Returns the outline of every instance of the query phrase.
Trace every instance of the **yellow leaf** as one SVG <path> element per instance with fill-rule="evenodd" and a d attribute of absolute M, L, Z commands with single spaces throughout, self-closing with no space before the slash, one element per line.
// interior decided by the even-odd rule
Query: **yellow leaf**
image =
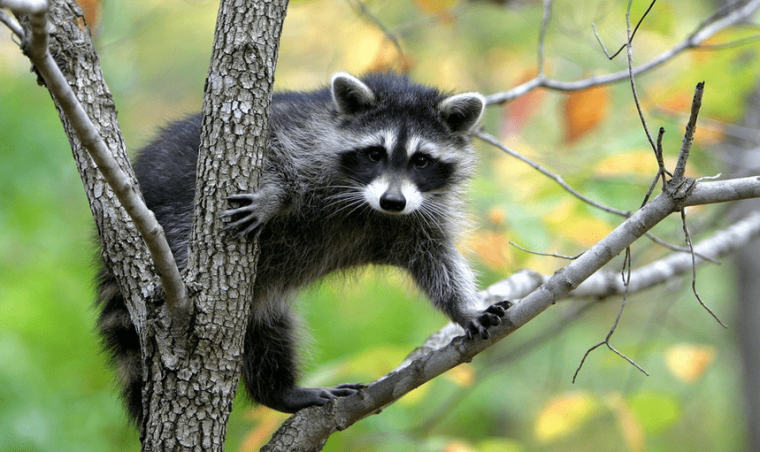
<path fill-rule="evenodd" d="M 604 159 L 595 165 L 595 173 L 600 176 L 614 176 L 636 174 L 647 174 L 654 175 L 657 170 L 657 165 L 655 156 L 651 149 L 641 149 L 622 154 L 611 156 Z"/>
<path fill-rule="evenodd" d="M 642 425 L 633 412 L 627 401 L 619 394 L 615 393 L 606 398 L 607 403 L 613 410 L 616 416 L 616 421 L 629 450 L 636 452 L 644 451 L 646 449 L 644 429 Z"/>
<path fill-rule="evenodd" d="M 534 434 L 540 442 L 546 443 L 568 435 L 580 429 L 598 409 L 598 402 L 589 393 L 577 392 L 559 396 L 551 400 L 539 413 L 534 425 Z"/>
<path fill-rule="evenodd" d="M 385 36 L 383 32 L 377 29 L 367 27 L 363 27 L 354 31 L 353 39 L 351 40 L 352 44 L 344 49 L 343 66 L 354 72 L 363 72 L 374 65 L 378 57 L 378 52 L 382 52 Z"/>
<path fill-rule="evenodd" d="M 665 353 L 666 364 L 669 370 L 679 379 L 687 383 L 694 383 L 699 380 L 707 369 L 715 359 L 716 352 L 714 348 L 710 346 L 691 344 L 678 344 L 667 349 Z"/>
<path fill-rule="evenodd" d="M 564 104 L 565 136 L 564 139 L 566 143 L 572 143 L 598 124 L 605 117 L 609 101 L 609 91 L 607 86 L 600 86 L 594 88 L 570 93 L 567 97 Z"/>
<path fill-rule="evenodd" d="M 710 124 L 711 128 L 699 127 L 695 130 L 694 142 L 702 146 L 706 146 L 717 143 L 723 140 L 725 136 L 724 127 L 720 125 L 714 125 Z"/>
<path fill-rule="evenodd" d="M 408 353 L 403 347 L 397 346 L 378 346 L 365 351 L 359 355 L 354 356 L 350 359 L 349 364 L 352 371 L 360 374 L 369 375 L 381 375 L 390 368 L 393 368 L 401 362 Z"/>
<path fill-rule="evenodd" d="M 598 242 L 612 231 L 612 227 L 606 223 L 593 217 L 575 219 L 569 226 L 563 229 L 569 237 L 573 239 L 581 245 L 591 246 Z"/>
<path fill-rule="evenodd" d="M 565 237 L 571 239 L 584 246 L 589 246 L 596 243 L 608 234 L 613 229 L 610 225 L 592 216 L 585 212 L 576 210 L 578 203 L 573 200 L 566 200 L 559 203 L 554 210 L 544 217 L 545 222 L 560 233 Z"/>
<path fill-rule="evenodd" d="M 453 368 L 444 374 L 444 378 L 445 377 L 459 386 L 464 388 L 472 386 L 472 385 L 475 380 L 476 376 L 473 367 L 469 364 L 465 363 Z"/>
<path fill-rule="evenodd" d="M 368 72 L 384 72 L 389 71 L 401 73 L 409 73 L 414 63 L 413 59 L 408 54 L 401 54 L 394 44 L 388 39 L 384 39 L 377 49 L 373 60 L 369 65 Z"/>

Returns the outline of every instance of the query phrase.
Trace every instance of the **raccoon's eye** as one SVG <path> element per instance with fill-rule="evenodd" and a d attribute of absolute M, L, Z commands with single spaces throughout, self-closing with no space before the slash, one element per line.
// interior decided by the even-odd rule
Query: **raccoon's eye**
<path fill-rule="evenodd" d="M 418 168 L 425 168 L 430 163 L 431 159 L 427 155 L 421 154 L 415 154 L 412 158 L 412 163 Z"/>
<path fill-rule="evenodd" d="M 385 153 L 385 149 L 380 146 L 373 146 L 365 150 L 366 154 L 369 159 L 373 162 L 379 162 L 384 159 Z"/>

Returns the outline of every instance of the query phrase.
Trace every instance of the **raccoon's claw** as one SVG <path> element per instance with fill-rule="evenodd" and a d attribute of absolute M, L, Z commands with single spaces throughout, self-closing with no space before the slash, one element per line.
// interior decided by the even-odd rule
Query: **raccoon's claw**
<path fill-rule="evenodd" d="M 360 384 L 342 384 L 333 387 L 317 388 L 306 388 L 296 386 L 282 394 L 281 400 L 272 407 L 286 413 L 292 413 L 304 408 L 312 406 L 322 406 L 331 400 L 340 397 L 351 396 L 367 386 Z"/>
<path fill-rule="evenodd" d="M 490 336 L 489 327 L 498 325 L 501 323 L 501 319 L 505 314 L 507 309 L 513 305 L 509 300 L 502 300 L 502 301 L 495 303 L 484 310 L 482 314 L 469 322 L 465 328 L 465 332 L 468 339 L 471 340 L 478 334 L 482 339 L 488 339 Z"/>
<path fill-rule="evenodd" d="M 235 220 L 225 225 L 222 230 L 236 230 L 236 236 L 241 237 L 258 230 L 263 226 L 264 222 L 258 213 L 258 195 L 251 193 L 229 195 L 227 199 L 230 202 L 247 202 L 247 204 L 237 208 L 226 210 L 220 214 L 220 218 L 235 217 L 240 217 Z"/>

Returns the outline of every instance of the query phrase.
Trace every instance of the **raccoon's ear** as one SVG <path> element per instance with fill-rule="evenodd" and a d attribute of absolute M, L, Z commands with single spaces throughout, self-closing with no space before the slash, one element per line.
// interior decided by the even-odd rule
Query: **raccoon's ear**
<path fill-rule="evenodd" d="M 472 130 L 476 125 L 480 119 L 484 110 L 486 102 L 484 96 L 478 93 L 465 93 L 451 96 L 438 103 L 438 107 L 443 117 L 444 122 L 448 125 L 451 130 L 458 133 L 466 133 Z"/>
<path fill-rule="evenodd" d="M 376 99 L 374 94 L 370 88 L 358 79 L 346 73 L 340 72 L 333 75 L 331 83 L 331 87 L 333 100 L 338 111 L 343 114 L 349 115 L 357 113 L 366 109 L 374 105 Z"/>

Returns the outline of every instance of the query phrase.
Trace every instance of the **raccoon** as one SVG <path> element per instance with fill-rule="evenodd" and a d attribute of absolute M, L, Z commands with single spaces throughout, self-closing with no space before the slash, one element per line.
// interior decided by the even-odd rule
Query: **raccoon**
<path fill-rule="evenodd" d="M 230 209 L 223 213 L 230 238 L 259 236 L 260 250 L 250 318 L 246 333 L 242 374 L 247 391 L 253 401 L 287 413 L 357 392 L 363 385 L 349 384 L 326 388 L 298 387 L 294 327 L 289 301 L 297 290 L 331 273 L 366 265 L 388 265 L 406 269 L 435 306 L 464 328 L 468 338 L 489 336 L 487 328 L 498 324 L 509 304 L 499 303 L 479 312 L 474 273 L 454 246 L 460 228 L 463 185 L 473 172 L 476 158 L 469 142 L 486 104 L 483 96 L 476 93 L 449 95 L 393 74 L 370 74 L 359 79 L 345 73 L 336 73 L 329 87 L 311 92 L 282 92 L 273 95 L 270 118 L 270 142 L 258 191 L 229 195 Z M 167 126 L 155 140 L 139 152 L 133 165 L 147 204 L 162 225 L 180 269 L 185 266 L 193 214 L 197 156 L 200 142 L 201 115 L 195 115 Z M 103 269 L 100 280 L 100 332 L 119 369 L 124 388 L 124 401 L 132 418 L 141 426 L 141 363 L 138 337 L 113 276 Z"/>

